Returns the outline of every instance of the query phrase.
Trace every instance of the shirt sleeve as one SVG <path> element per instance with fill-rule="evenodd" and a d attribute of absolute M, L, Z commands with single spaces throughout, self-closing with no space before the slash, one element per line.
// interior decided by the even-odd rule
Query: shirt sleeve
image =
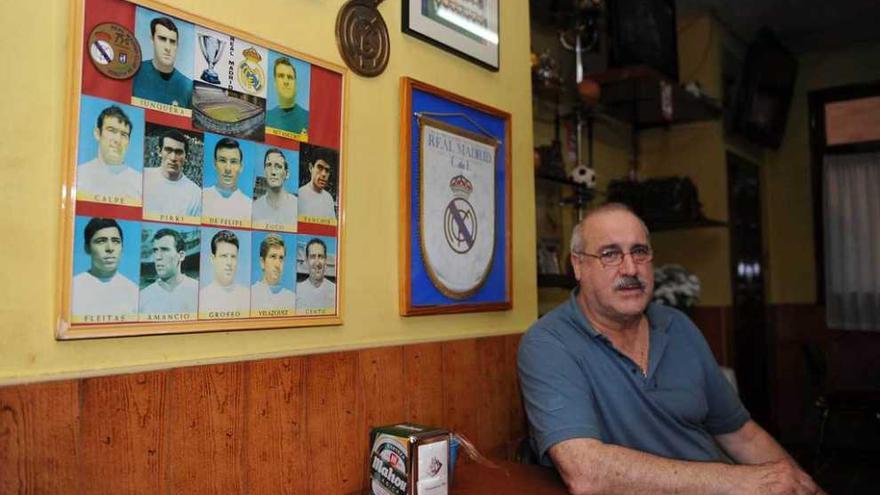
<path fill-rule="evenodd" d="M 559 341 L 527 334 L 522 340 L 518 352 L 518 370 L 524 405 L 529 421 L 537 455 L 543 465 L 552 464 L 547 453 L 550 447 L 562 441 L 574 438 L 591 438 L 602 439 L 591 388 L 578 363 Z"/>
<path fill-rule="evenodd" d="M 738 430 L 750 419 L 750 415 L 739 398 L 733 386 L 724 375 L 716 361 L 704 337 L 694 324 L 688 320 L 692 335 L 701 358 L 706 385 L 705 390 L 708 408 L 705 424 L 706 431 L 713 435 L 725 434 Z"/>

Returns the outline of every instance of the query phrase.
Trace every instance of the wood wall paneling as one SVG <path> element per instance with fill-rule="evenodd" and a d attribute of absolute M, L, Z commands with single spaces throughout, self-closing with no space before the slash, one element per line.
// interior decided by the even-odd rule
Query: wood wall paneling
<path fill-rule="evenodd" d="M 511 400 L 509 383 L 514 375 L 507 370 L 513 369 L 513 364 L 508 362 L 506 354 L 505 343 L 504 339 L 492 339 L 484 338 L 477 340 L 478 366 L 480 399 L 478 405 L 477 425 L 479 432 L 480 446 L 486 454 L 490 449 L 504 445 L 510 438 L 510 425 L 507 407 Z"/>
<path fill-rule="evenodd" d="M 358 353 L 359 365 L 359 373 L 364 393 L 365 415 L 365 425 L 368 430 L 377 426 L 403 422 L 408 420 L 405 407 L 404 370 L 404 357 L 403 346 L 364 350 Z"/>
<path fill-rule="evenodd" d="M 524 410 L 522 406 L 518 377 L 516 370 L 517 362 L 517 353 L 522 334 L 512 334 L 504 337 L 505 347 L 505 354 L 510 367 L 507 369 L 512 369 L 512 378 L 508 383 L 508 394 L 509 400 L 508 415 L 508 419 L 510 426 L 510 440 L 518 440 L 527 435 L 528 431 L 527 422 Z"/>
<path fill-rule="evenodd" d="M 309 459 L 305 446 L 305 426 L 306 416 L 304 392 L 305 382 L 305 358 L 298 357 L 249 362 L 246 366 L 246 384 L 245 429 L 249 440 L 244 447 L 244 463 L 246 482 L 246 493 L 284 494 L 288 495 L 299 494 L 307 492 Z"/>
<path fill-rule="evenodd" d="M 95 494 L 146 493 L 162 493 L 163 481 L 161 476 L 160 457 L 164 442 L 165 386 L 166 372 L 154 372 L 86 379 L 82 380 L 80 392 L 81 406 L 79 453 L 82 476 L 89 481 L 87 492 Z"/>
<path fill-rule="evenodd" d="M 484 451 L 486 446 L 481 432 L 478 426 L 478 409 L 481 405 L 480 394 L 480 372 L 476 339 L 450 341 L 442 343 L 444 388 L 443 393 L 443 404 L 444 418 L 441 424 L 452 431 L 464 434 L 479 450 Z"/>
<path fill-rule="evenodd" d="M 484 454 L 504 452 L 525 430 L 515 369 L 519 335 L 512 335 L 248 362 L 181 368 L 161 371 L 37 384 L 0 387 L 0 494 L 221 493 L 239 494 L 360 493 L 366 486 L 370 427 L 408 421 L 444 427 L 466 434 Z"/>
<path fill-rule="evenodd" d="M 443 388 L 444 390 L 443 354 L 442 345 L 431 343 L 406 346 L 404 350 L 404 381 L 406 393 L 404 400 L 408 421 L 429 425 L 444 425 Z"/>
<path fill-rule="evenodd" d="M 366 469 L 364 461 L 368 442 L 364 434 L 364 414 L 363 393 L 358 381 L 359 363 L 357 352 L 347 352 L 311 356 L 307 357 L 306 410 L 307 447 L 309 462 L 309 478 L 308 493 L 352 493 L 364 486 Z"/>
<path fill-rule="evenodd" d="M 60 382 L 0 388 L 0 493 L 5 494 L 77 493 L 81 486 L 88 486 L 90 480 L 81 478 L 77 465 L 77 442 L 79 434 L 79 381 L 65 381 Z"/>
<path fill-rule="evenodd" d="M 169 388 L 166 394 L 169 406 L 166 449 L 163 453 L 168 460 L 166 473 L 169 493 L 243 493 L 242 448 L 245 442 L 243 397 L 244 393 L 244 363 L 225 364 L 174 369 L 168 382 Z"/>

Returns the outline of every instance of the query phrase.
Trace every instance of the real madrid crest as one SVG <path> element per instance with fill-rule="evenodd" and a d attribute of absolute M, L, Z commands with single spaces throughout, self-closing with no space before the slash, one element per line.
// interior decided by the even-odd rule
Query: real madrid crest
<path fill-rule="evenodd" d="M 367 77 L 374 77 L 380 75 L 386 68 L 390 55 L 390 43 L 387 27 L 377 7 L 383 0 L 350 0 L 340 9 L 336 22 L 336 36 L 338 48 L 343 59 L 348 67 L 358 74 Z"/>
<path fill-rule="evenodd" d="M 463 175 L 457 175 L 450 180 L 449 185 L 453 195 L 445 210 L 444 231 L 447 244 L 454 252 L 462 254 L 471 250 L 475 243 L 478 231 L 477 214 L 468 199 L 473 190 L 473 184 Z"/>
<path fill-rule="evenodd" d="M 101 74 L 114 79 L 127 79 L 133 77 L 141 65 L 141 51 L 140 46 L 132 32 L 120 24 L 107 22 L 99 24 L 91 31 L 88 41 L 88 50 L 89 56 L 94 66 Z"/>
<path fill-rule="evenodd" d="M 259 64 L 262 60 L 262 56 L 252 46 L 241 52 L 244 58 L 239 64 L 237 70 L 237 75 L 239 86 L 246 91 L 253 94 L 259 93 L 264 86 L 266 81 L 264 72 L 262 68 Z"/>

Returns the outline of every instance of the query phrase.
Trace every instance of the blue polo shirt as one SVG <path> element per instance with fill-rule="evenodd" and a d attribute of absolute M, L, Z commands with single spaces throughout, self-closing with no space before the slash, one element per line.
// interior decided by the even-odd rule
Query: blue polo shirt
<path fill-rule="evenodd" d="M 643 376 L 636 363 L 615 349 L 608 338 L 594 330 L 578 305 L 576 290 L 568 301 L 538 320 L 522 338 L 518 353 L 518 368 L 525 408 L 529 419 L 533 445 L 542 464 L 553 465 L 546 451 L 555 444 L 571 438 L 590 438 L 673 459 L 726 462 L 726 458 L 712 436 L 732 432 L 742 427 L 750 417 L 733 388 L 723 375 L 700 331 L 682 312 L 662 305 L 650 304 L 646 311 L 650 326 L 649 367 L 647 376 Z"/>

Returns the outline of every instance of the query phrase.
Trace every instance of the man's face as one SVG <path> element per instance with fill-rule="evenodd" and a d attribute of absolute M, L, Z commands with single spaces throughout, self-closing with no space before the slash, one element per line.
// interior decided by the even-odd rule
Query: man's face
<path fill-rule="evenodd" d="M 92 270 L 101 276 L 112 276 L 117 271 L 122 251 L 122 237 L 119 230 L 115 227 L 107 227 L 97 231 L 89 242 L 89 254 L 91 258 L 91 264 Z"/>
<path fill-rule="evenodd" d="M 216 150 L 215 159 L 215 167 L 218 178 L 218 187 L 228 190 L 234 190 L 237 186 L 237 181 L 242 169 L 241 154 L 239 149 L 231 148 L 220 148 Z"/>
<path fill-rule="evenodd" d="M 607 250 L 617 250 L 626 253 L 620 266 L 603 266 L 599 259 L 587 256 L 571 256 L 576 277 L 579 281 L 583 300 L 589 312 L 614 321 L 631 318 L 642 314 L 651 300 L 653 289 L 653 269 L 651 263 L 636 264 L 629 253 L 635 246 L 649 247 L 647 234 L 638 219 L 630 213 L 623 211 L 608 211 L 589 218 L 581 231 L 585 232 L 585 252 L 598 255 Z"/>
<path fill-rule="evenodd" d="M 157 23 L 152 40 L 154 52 L 154 59 L 157 69 L 162 72 L 169 73 L 173 70 L 178 46 L 178 35 L 173 31 Z"/>
<path fill-rule="evenodd" d="M 100 157 L 107 165 L 120 165 L 123 161 L 130 139 L 130 126 L 114 116 L 106 116 L 102 122 L 101 129 L 94 129 L 94 136 L 98 143 L 99 148 L 98 151 Z"/>
<path fill-rule="evenodd" d="M 185 144 L 169 137 L 163 137 L 160 151 L 160 168 L 163 176 L 167 179 L 173 181 L 178 181 L 182 173 L 182 167 L 186 160 Z"/>
<path fill-rule="evenodd" d="M 264 275 L 264 282 L 268 285 L 276 285 L 280 283 L 285 255 L 285 249 L 280 246 L 272 246 L 268 248 L 265 258 L 260 257 L 259 262 Z"/>
<path fill-rule="evenodd" d="M 317 243 L 309 245 L 307 252 L 307 261 L 309 268 L 309 276 L 312 281 L 316 283 L 321 282 L 324 277 L 324 272 L 326 261 L 326 254 L 322 245 Z"/>
<path fill-rule="evenodd" d="M 153 252 L 156 274 L 161 279 L 167 281 L 177 276 L 180 272 L 180 264 L 184 256 L 183 252 L 177 251 L 174 236 L 167 235 L 153 241 Z"/>
<path fill-rule="evenodd" d="M 211 255 L 211 258 L 214 270 L 214 277 L 218 284 L 225 287 L 229 286 L 233 283 L 237 265 L 238 248 L 233 244 L 225 242 L 219 242 L 216 246 L 216 253 Z"/>
<path fill-rule="evenodd" d="M 315 190 L 320 191 L 326 187 L 330 174 L 330 166 L 324 160 L 318 160 L 309 167 L 311 183 Z"/>
<path fill-rule="evenodd" d="M 275 69 L 275 85 L 279 100 L 291 101 L 295 98 L 296 88 L 296 77 L 293 68 L 284 64 L 278 64 Z"/>
<path fill-rule="evenodd" d="M 269 188 L 277 190 L 283 187 L 284 183 L 288 177 L 288 172 L 286 162 L 283 156 L 277 153 L 270 153 L 266 158 L 264 164 L 264 171 L 266 180 Z"/>

